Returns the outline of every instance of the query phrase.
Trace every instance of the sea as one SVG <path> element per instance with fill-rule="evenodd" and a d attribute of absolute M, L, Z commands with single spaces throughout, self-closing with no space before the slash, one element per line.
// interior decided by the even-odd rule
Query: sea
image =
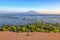
<path fill-rule="evenodd" d="M 38 22 L 43 22 L 43 21 L 47 23 L 60 23 L 60 16 L 57 16 L 55 15 L 56 16 L 52 15 L 49 16 L 45 15 L 47 16 L 41 15 L 43 16 L 39 15 L 41 16 L 24 16 L 14 15 L 10 16 L 4 15 L 0 15 L 0 25 L 12 25 L 10 24 L 17 25 L 23 25 L 32 24 Z"/>

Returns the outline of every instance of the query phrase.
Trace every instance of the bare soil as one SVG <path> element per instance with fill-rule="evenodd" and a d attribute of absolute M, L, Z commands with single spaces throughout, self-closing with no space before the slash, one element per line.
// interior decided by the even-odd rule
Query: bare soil
<path fill-rule="evenodd" d="M 60 40 L 60 33 L 50 33 L 38 32 L 28 32 L 30 33 L 26 32 L 22 32 L 18 33 L 12 32 L 0 32 L 0 40 Z"/>

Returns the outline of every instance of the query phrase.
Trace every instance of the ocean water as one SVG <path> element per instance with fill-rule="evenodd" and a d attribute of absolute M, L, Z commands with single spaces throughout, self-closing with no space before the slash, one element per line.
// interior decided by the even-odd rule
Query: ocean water
<path fill-rule="evenodd" d="M 5 25 L 9 24 L 10 26 L 10 24 L 17 25 L 24 25 L 33 23 L 38 22 L 42 22 L 42 21 L 50 23 L 60 23 L 60 16 L 17 16 L 19 15 L 11 16 L 7 16 L 3 15 L 5 16 L 1 15 L 0 16 L 0 25 L 6 24 Z"/>

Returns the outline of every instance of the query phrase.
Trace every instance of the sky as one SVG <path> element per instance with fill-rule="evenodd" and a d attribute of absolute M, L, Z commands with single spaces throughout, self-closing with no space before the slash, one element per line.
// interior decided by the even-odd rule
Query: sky
<path fill-rule="evenodd" d="M 60 14 L 60 0 L 0 0 L 0 13 L 2 11 L 6 12 L 4 11 L 11 12 L 20 12 L 32 10 L 43 13 L 47 13 L 54 14 L 52 13 L 58 14 L 56 13 Z"/>

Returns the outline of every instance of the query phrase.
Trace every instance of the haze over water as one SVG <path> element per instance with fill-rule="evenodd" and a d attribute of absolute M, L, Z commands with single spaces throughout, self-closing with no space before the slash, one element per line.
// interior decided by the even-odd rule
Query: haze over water
<path fill-rule="evenodd" d="M 43 22 L 43 21 L 47 23 L 60 23 L 60 16 L 46 16 L 48 15 L 44 16 L 25 16 L 13 15 L 12 16 L 0 15 L 0 25 L 7 24 L 5 25 L 9 24 L 10 26 L 10 24 L 17 25 L 25 25 L 37 22 Z"/>

